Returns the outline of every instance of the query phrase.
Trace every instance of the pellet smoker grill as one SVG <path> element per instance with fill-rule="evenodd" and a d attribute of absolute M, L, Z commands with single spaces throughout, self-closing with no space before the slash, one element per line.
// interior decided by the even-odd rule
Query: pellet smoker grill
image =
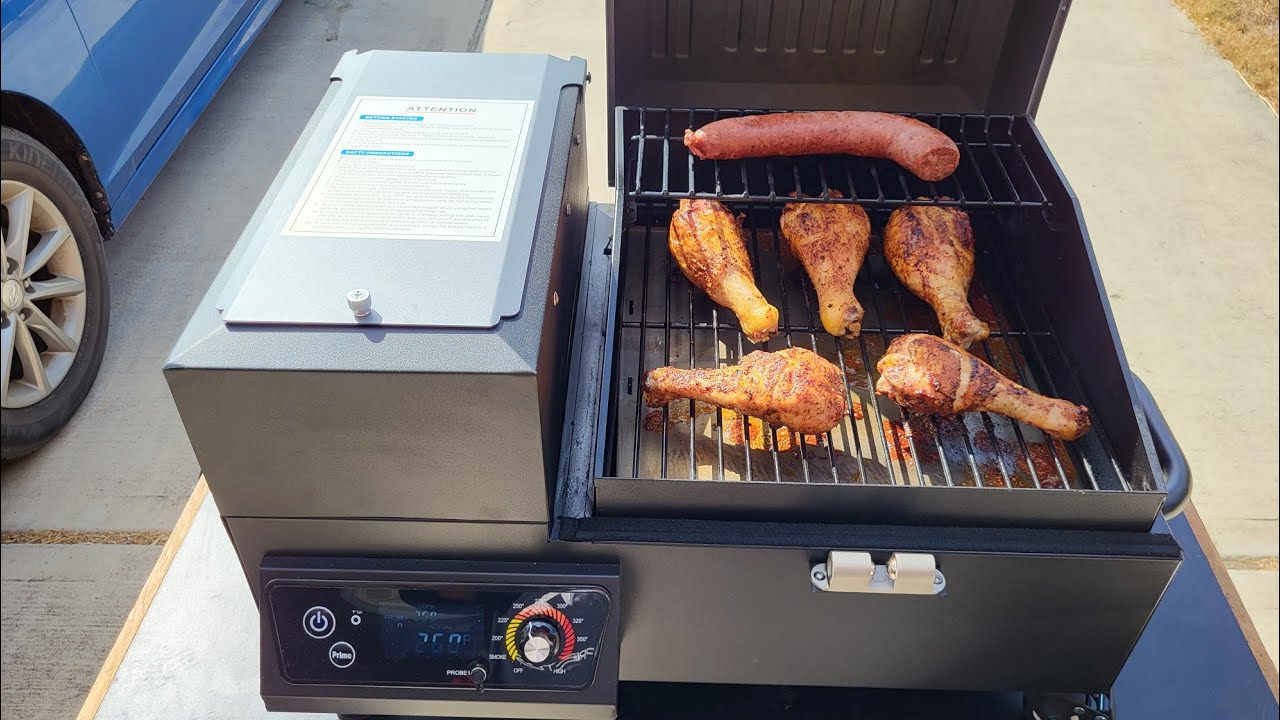
<path fill-rule="evenodd" d="M 585 718 L 614 716 L 619 681 L 1026 691 L 1029 700 L 1070 692 L 1102 716 L 1113 714 L 1105 696 L 1182 559 L 1160 516 L 1177 510 L 1190 488 L 1186 464 L 1147 390 L 1129 373 L 1077 203 L 1032 119 L 1069 3 L 837 0 L 658 0 L 609 3 L 612 209 L 586 202 L 583 96 L 589 77 L 582 59 L 367 51 L 344 56 L 318 109 L 172 354 L 165 375 L 261 612 L 261 692 L 269 710 L 354 714 Z M 1063 443 L 1004 417 L 973 412 L 956 420 L 909 414 L 873 392 L 878 357 L 903 332 L 938 332 L 932 312 L 898 283 L 879 252 L 878 234 L 892 208 L 912 203 L 960 206 L 971 215 L 979 252 L 972 299 L 994 330 L 973 352 L 1024 385 L 1089 406 L 1096 422 L 1084 439 Z M 763 348 L 808 347 L 841 367 L 849 389 L 846 419 L 823 437 L 804 437 L 684 401 L 654 411 L 639 399 L 643 373 L 657 366 L 720 367 L 753 350 L 731 315 L 687 282 L 666 251 L 666 225 L 681 198 L 717 198 L 742 216 L 758 285 L 781 312 L 780 331 Z M 928 184 L 888 161 L 842 156 L 700 161 L 680 141 L 684 130 L 743 113 L 810 109 L 878 110 L 913 114 L 956 140 L 962 160 L 951 178 Z M 812 284 L 779 250 L 778 214 L 794 192 L 804 202 L 857 202 L 870 213 L 875 239 L 855 289 L 868 314 L 859 338 L 833 338 L 820 330 Z"/>

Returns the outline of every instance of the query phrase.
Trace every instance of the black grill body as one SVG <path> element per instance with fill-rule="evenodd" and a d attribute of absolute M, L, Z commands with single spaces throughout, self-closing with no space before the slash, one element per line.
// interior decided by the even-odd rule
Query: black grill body
<path fill-rule="evenodd" d="M 546 526 L 514 523 L 447 522 L 346 518 L 229 518 L 224 519 L 256 592 L 259 563 L 271 563 L 270 554 L 302 551 L 309 555 L 451 560 L 616 563 L 620 566 L 618 677 L 620 681 L 986 690 L 1105 692 L 1110 688 L 1179 563 L 1181 551 L 1168 534 L 1012 530 L 591 517 L 558 521 L 558 542 L 547 543 Z M 949 581 L 946 596 L 928 597 L 814 592 L 808 583 L 807 569 L 833 548 L 865 549 L 883 564 L 891 552 L 931 552 Z M 339 688 L 328 696 L 294 701 L 290 710 L 351 713 L 356 706 L 338 699 L 382 697 L 382 688 Z M 407 714 L 427 712 L 428 707 L 369 703 L 360 712 Z M 488 699 L 459 690 L 459 702 Z M 560 717 L 551 709 L 535 717 Z"/>
<path fill-rule="evenodd" d="M 891 164 L 856 158 L 809 158 L 707 163 L 690 159 L 677 139 L 687 111 L 623 108 L 616 115 L 617 213 L 611 238 L 597 238 L 584 259 L 553 537 L 565 551 L 619 557 L 630 601 L 620 652 L 620 677 L 627 680 L 931 688 L 1099 691 L 1110 687 L 1182 559 L 1158 514 L 1165 494 L 1076 201 L 1029 117 L 936 117 L 941 129 L 999 128 L 989 143 L 969 138 L 955 195 L 921 195 Z M 671 363 L 706 367 L 733 361 L 749 348 L 728 312 L 716 309 L 669 264 L 664 232 L 675 204 L 690 196 L 716 197 L 742 215 L 759 286 L 780 309 L 785 330 L 768 348 L 804 345 L 842 364 L 862 417 L 846 419 L 845 438 L 824 437 L 783 452 L 771 428 L 764 451 L 745 451 L 725 412 L 699 416 L 690 434 L 687 405 L 656 412 L 637 404 L 639 378 L 651 367 Z M 962 205 L 973 219 L 980 252 L 975 290 L 989 306 L 996 332 L 974 351 L 1017 381 L 1091 406 L 1097 424 L 1082 442 L 1054 443 L 1003 418 L 972 416 L 962 423 L 906 415 L 873 394 L 875 360 L 890 339 L 906 331 L 938 332 L 931 312 L 897 283 L 879 255 L 877 238 L 889 210 L 906 202 Z M 855 289 L 868 314 L 861 339 L 837 342 L 820 331 L 804 271 L 787 269 L 776 250 L 777 215 L 793 190 L 821 199 L 822 176 L 853 179 L 834 187 L 869 210 L 873 227 L 872 250 Z M 945 597 L 916 598 L 818 594 L 795 579 L 796 567 L 821 560 L 832 549 L 864 550 L 883 563 L 893 551 L 931 553 L 948 579 Z M 662 130 L 640 129 L 640 117 L 663 117 Z M 745 177 L 732 194 L 723 178 Z M 643 167 L 639 146 L 656 163 Z M 979 198 L 970 187 L 994 188 Z"/>
<path fill-rule="evenodd" d="M 616 206 L 587 211 L 585 252 L 559 241 L 529 277 L 545 283 L 556 266 L 557 329 L 536 339 L 540 357 L 566 368 L 561 445 L 518 452 L 502 434 L 484 434 L 475 451 L 442 470 L 409 414 L 365 413 L 361 437 L 392 430 L 414 440 L 389 450 L 370 444 L 357 474 L 318 460 L 351 446 L 332 443 L 333 429 L 301 427 L 302 441 L 253 444 L 271 463 L 222 452 L 206 470 L 252 591 L 260 600 L 259 571 L 280 556 L 342 558 L 617 564 L 617 671 L 599 686 L 621 681 L 1077 692 L 1107 692 L 1181 562 L 1181 551 L 1158 513 L 1166 492 L 1077 203 L 1031 119 L 1068 3 L 855 0 L 640 0 L 610 3 L 610 95 Z M 959 422 L 906 414 L 871 393 L 875 362 L 890 339 L 909 331 L 936 331 L 932 313 L 897 283 L 874 247 L 855 288 L 868 314 L 860 339 L 836 341 L 817 330 L 811 285 L 778 253 L 777 216 L 794 191 L 798 201 L 858 202 L 869 211 L 877 237 L 890 211 L 909 202 L 959 206 L 971 214 L 980 251 L 974 297 L 997 331 L 976 353 L 1021 383 L 1089 405 L 1097 425 L 1082 441 L 1060 444 L 1002 418 L 976 414 Z M 743 215 L 760 287 L 782 312 L 785 332 L 767 346 L 815 348 L 845 369 L 852 406 L 844 424 L 823 438 L 796 438 L 788 450 L 773 429 L 756 429 L 721 412 L 681 419 L 681 402 L 653 415 L 636 400 L 644 370 L 667 363 L 709 367 L 734 361 L 749 349 L 730 317 L 689 286 L 669 261 L 664 236 L 673 208 L 688 197 L 716 198 Z M 760 109 L 870 109 L 917 114 L 957 140 L 963 156 L 955 179 L 925 184 L 888 162 L 840 157 L 700 162 L 679 143 L 685 128 Z M 280 709 L 320 712 L 525 717 L 613 717 L 610 693 L 511 704 L 473 690 L 343 685 L 284 693 L 280 678 L 264 676 L 264 695 L 290 698 Z M 942 595 L 903 595 L 816 591 L 809 573 L 833 551 L 861 551 L 883 566 L 894 553 L 930 554 L 947 581 Z M 233 409 L 220 383 L 254 380 L 237 355 L 202 387 L 186 369 L 169 373 L 177 398 L 200 388 Z M 266 383 L 236 389 L 248 410 L 227 416 L 280 434 Z M 397 365 L 377 372 L 378 381 L 411 388 L 396 406 L 445 413 L 454 409 L 404 383 L 421 379 Z M 331 416 L 347 424 L 355 373 L 341 364 L 318 374 L 334 399 Z M 201 460 L 226 425 L 183 410 Z M 417 332 L 391 328 L 367 356 L 384 362 Z M 581 113 L 565 105 L 563 158 L 576 143 Z M 475 410 L 508 420 L 491 387 Z M 559 408 L 559 374 L 538 390 Z M 209 298 L 195 329 L 218 323 Z M 559 209 L 554 175 L 543 202 Z M 576 225 L 584 214 L 571 202 L 562 211 Z M 299 334 L 298 347 L 314 348 L 318 333 Z M 547 479 L 528 464 L 541 450 Z M 293 333 L 272 331 L 276 351 Z M 285 400 L 316 389 L 293 384 Z M 353 331 L 339 341 L 369 345 Z"/>
<path fill-rule="evenodd" d="M 1068 3 L 653 1 L 610 4 L 610 93 L 616 214 L 611 240 L 595 244 L 584 262 L 553 536 L 573 552 L 616 553 L 633 596 L 620 652 L 622 679 L 937 688 L 1099 691 L 1110 686 L 1182 559 L 1159 514 L 1167 492 L 1076 199 L 1032 119 Z M 973 298 L 996 332 L 973 352 L 1022 384 L 1090 406 L 1095 428 L 1079 442 L 1059 443 L 1004 418 L 974 414 L 960 421 L 906 414 L 873 394 L 875 362 L 889 341 L 905 332 L 938 332 L 932 312 L 897 283 L 879 252 L 879 233 L 893 208 L 916 203 L 961 207 L 973 220 L 979 251 Z M 782 444 L 772 428 L 751 451 L 751 423 L 680 403 L 655 412 L 638 402 L 640 378 L 654 366 L 716 367 L 755 349 L 738 333 L 732 314 L 716 307 L 672 266 L 665 245 L 670 214 L 682 198 L 718 199 L 742 216 L 759 287 L 781 312 L 783 331 L 767 349 L 798 345 L 817 350 L 844 369 L 855 411 L 829 436 Z M 911 113 L 957 140 L 962 162 L 952 179 L 927 184 L 888 161 L 840 156 L 700 162 L 680 142 L 685 129 L 745 113 L 849 108 Z M 867 313 L 861 338 L 836 341 L 819 330 L 812 289 L 802 270 L 789 269 L 778 250 L 778 214 L 788 202 L 858 202 L 872 218 L 872 250 L 854 288 Z M 826 597 L 788 579 L 796 564 L 819 561 L 832 549 L 868 550 L 878 563 L 903 550 L 933 554 L 948 577 L 945 598 Z"/>

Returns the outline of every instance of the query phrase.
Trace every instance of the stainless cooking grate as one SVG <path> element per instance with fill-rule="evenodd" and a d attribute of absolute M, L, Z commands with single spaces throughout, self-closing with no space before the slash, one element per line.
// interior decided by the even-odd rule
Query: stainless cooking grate
<path fill-rule="evenodd" d="M 906 332 L 939 332 L 932 309 L 906 291 L 888 269 L 876 238 L 854 289 L 867 314 L 859 338 L 835 338 L 826 334 L 817 319 L 816 295 L 802 268 L 784 251 L 777 228 L 781 204 L 734 204 L 742 216 L 759 287 L 781 312 L 780 335 L 757 347 L 740 334 L 734 314 L 717 306 L 685 279 L 666 248 L 666 229 L 675 201 L 638 205 L 636 221 L 623 242 L 612 428 L 614 477 L 814 483 L 1130 490 L 1100 426 L 1072 444 L 1054 440 L 1032 427 L 989 413 L 971 413 L 955 418 L 912 415 L 874 394 L 875 366 L 891 339 Z M 727 411 L 680 400 L 659 411 L 643 405 L 640 384 L 647 370 L 660 366 L 721 367 L 756 349 L 774 350 L 793 345 L 810 348 L 841 367 L 850 393 L 843 423 L 822 437 L 795 435 Z M 992 326 L 991 338 L 970 350 L 1006 375 L 1035 390 L 1089 404 L 1052 330 L 1050 319 L 1037 307 L 1020 305 L 1000 277 L 1006 272 L 984 238 L 1000 231 L 992 217 L 974 217 L 980 255 L 972 296 L 977 313 Z M 882 229 L 887 214 L 872 211 L 873 229 Z"/>
<path fill-rule="evenodd" d="M 873 207 L 923 203 L 971 208 L 1042 208 L 1051 204 L 1029 164 L 1023 144 L 1032 140 L 1035 132 L 1023 117 L 1007 115 L 916 114 L 912 116 L 940 129 L 955 141 L 961 150 L 961 162 L 953 176 L 938 182 L 924 182 L 891 161 L 837 156 L 756 159 L 741 161 L 700 161 L 682 143 L 685 128 L 695 129 L 719 119 L 758 112 L 750 111 L 649 108 L 623 108 L 622 125 L 628 129 L 626 152 L 634 161 L 626 176 L 628 195 L 642 201 L 686 197 L 741 201 L 775 201 L 796 192 L 810 201 L 854 202 Z M 826 189 L 838 189 L 846 199 L 833 200 Z"/>

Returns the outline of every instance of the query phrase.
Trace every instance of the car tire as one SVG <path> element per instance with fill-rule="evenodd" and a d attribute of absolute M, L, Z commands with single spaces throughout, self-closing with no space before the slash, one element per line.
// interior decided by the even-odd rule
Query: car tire
<path fill-rule="evenodd" d="M 96 218 L 75 178 L 48 148 L 26 134 L 5 127 L 0 129 L 0 178 L 3 182 L 4 276 L 0 290 L 3 311 L 4 344 L 0 348 L 7 376 L 0 376 L 5 385 L 0 410 L 0 459 L 9 460 L 32 453 L 53 438 L 82 404 L 98 374 L 107 341 L 110 308 L 104 249 Z M 18 240 L 10 235 L 10 220 L 19 220 L 25 211 L 31 230 L 21 251 L 11 244 Z M 52 238 L 63 238 L 61 242 L 41 246 Z"/>

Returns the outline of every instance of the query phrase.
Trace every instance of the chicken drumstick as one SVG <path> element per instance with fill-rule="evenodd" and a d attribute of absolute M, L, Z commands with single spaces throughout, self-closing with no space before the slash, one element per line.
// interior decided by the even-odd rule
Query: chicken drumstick
<path fill-rule="evenodd" d="M 816 203 L 790 203 L 785 206 L 781 218 L 781 229 L 793 252 L 802 262 L 817 292 L 821 321 L 825 330 L 833 336 L 859 335 L 864 311 L 854 295 L 853 286 L 868 249 L 871 229 L 868 215 L 859 205 Z M 829 190 L 830 197 L 844 197 L 839 191 Z"/>
<path fill-rule="evenodd" d="M 910 412 L 950 415 L 968 411 L 988 411 L 1008 416 L 1038 428 L 1051 436 L 1064 440 L 1076 440 L 1085 434 L 1091 425 L 1088 409 L 1063 400 L 1040 395 L 1006 378 L 988 364 L 971 355 L 956 344 L 931 335 L 909 334 L 895 339 L 877 364 L 880 377 L 876 384 L 876 393 L 885 396 Z"/>
<path fill-rule="evenodd" d="M 883 236 L 885 257 L 896 275 L 910 291 L 930 304 L 938 315 L 944 337 L 966 349 L 974 342 L 988 337 L 990 328 L 974 314 L 968 302 L 968 293 L 974 270 L 974 237 L 968 216 L 964 211 L 954 208 L 923 206 L 908 206 L 897 209 L 891 214 Z"/>
<path fill-rule="evenodd" d="M 742 331 L 751 342 L 761 343 L 778 331 L 778 309 L 768 303 L 755 284 L 752 268 L 739 222 L 726 207 L 716 200 L 681 200 L 671 220 L 668 238 L 669 249 L 686 277 L 695 285 L 704 290 L 713 301 L 733 311 L 738 318 Z"/>
<path fill-rule="evenodd" d="M 755 351 L 744 356 L 737 365 L 718 369 L 682 369 L 671 367 L 659 367 L 648 372 L 643 383 L 644 401 L 652 407 L 660 407 L 678 399 L 689 399 L 707 402 L 805 434 L 823 434 L 837 425 L 844 414 L 846 389 L 839 369 L 812 351 L 796 347 L 774 352 Z"/>

